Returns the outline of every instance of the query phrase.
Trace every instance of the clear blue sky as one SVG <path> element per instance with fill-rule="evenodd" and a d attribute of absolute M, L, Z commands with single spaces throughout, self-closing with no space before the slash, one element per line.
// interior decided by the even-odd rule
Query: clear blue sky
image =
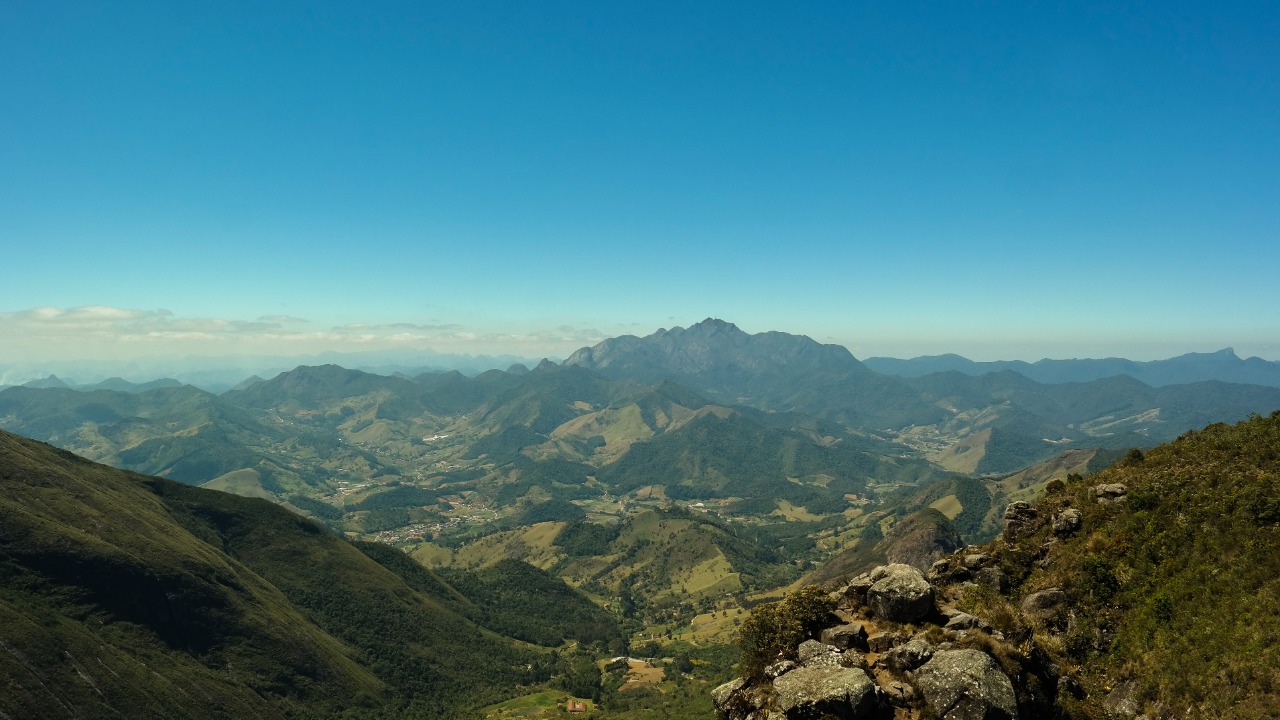
<path fill-rule="evenodd" d="M 0 9 L 0 359 L 400 346 L 558 356 L 603 337 L 722 317 L 750 331 L 784 330 L 846 345 L 858 356 L 958 352 L 979 359 L 1124 355 L 1142 360 L 1234 345 L 1241 354 L 1280 358 L 1280 7 L 1272 3 L 815 3 L 29 2 L 10 0 Z"/>

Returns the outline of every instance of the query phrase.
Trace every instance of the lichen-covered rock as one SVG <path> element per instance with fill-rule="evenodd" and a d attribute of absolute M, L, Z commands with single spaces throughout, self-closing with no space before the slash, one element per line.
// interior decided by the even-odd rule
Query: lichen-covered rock
<path fill-rule="evenodd" d="M 840 667 L 802 667 L 776 678 L 773 682 L 776 703 L 788 719 L 795 720 L 832 716 L 849 720 L 868 720 L 877 716 L 882 706 L 879 689 L 865 670 Z"/>
<path fill-rule="evenodd" d="M 976 570 L 986 566 L 990 563 L 991 559 L 990 555 L 983 553 L 965 554 L 963 561 L 964 566 L 968 569 L 972 570 Z"/>
<path fill-rule="evenodd" d="M 735 678 L 715 688 L 712 692 L 712 700 L 716 707 L 720 708 L 728 705 L 735 694 L 737 693 L 745 686 L 746 682 L 743 678 Z"/>
<path fill-rule="evenodd" d="M 800 666 L 792 660 L 784 659 L 765 668 L 764 673 L 765 678 L 773 679 Z"/>
<path fill-rule="evenodd" d="M 1003 537 L 1008 542 L 1015 542 L 1034 533 L 1037 527 L 1038 513 L 1030 504 L 1022 501 L 1017 501 L 1008 505 L 1003 516 L 1004 526 Z"/>
<path fill-rule="evenodd" d="M 815 640 L 806 640 L 797 647 L 797 656 L 799 664 L 803 667 L 832 666 L 841 666 L 841 653 L 834 647 Z"/>
<path fill-rule="evenodd" d="M 1069 536 L 1077 532 L 1082 525 L 1082 514 L 1078 509 L 1072 508 L 1067 508 L 1053 517 L 1052 526 L 1054 534 L 1060 536 Z"/>
<path fill-rule="evenodd" d="M 824 629 L 819 637 L 822 642 L 842 650 L 853 648 L 867 650 L 867 633 L 862 623 L 847 623 Z"/>
<path fill-rule="evenodd" d="M 867 592 L 867 604 L 877 617 L 904 623 L 914 622 L 930 614 L 934 609 L 934 589 L 917 568 L 903 564 L 892 564 L 878 567 L 870 573 L 872 584 Z"/>
<path fill-rule="evenodd" d="M 915 672 L 914 680 L 928 710 L 942 720 L 1016 720 L 1018 716 L 1016 699 L 1011 681 L 990 656 L 977 649 L 939 651 Z"/>
<path fill-rule="evenodd" d="M 935 649 L 923 636 L 917 636 L 906 643 L 898 646 L 885 653 L 879 660 L 877 664 L 901 672 L 911 671 L 927 662 L 934 655 Z"/>

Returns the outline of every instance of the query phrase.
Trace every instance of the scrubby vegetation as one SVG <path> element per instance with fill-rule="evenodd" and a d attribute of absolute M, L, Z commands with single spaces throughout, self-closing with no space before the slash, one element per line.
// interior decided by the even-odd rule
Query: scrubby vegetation
<path fill-rule="evenodd" d="M 1066 664 L 1080 665 L 1092 699 L 1105 697 L 1109 689 L 1126 685 L 1138 705 L 1193 717 L 1269 718 L 1280 716 L 1280 412 L 1232 425 L 1214 424 L 1147 452 L 1132 451 L 1111 468 L 1085 481 L 1077 476 L 1053 488 L 1037 509 L 1044 526 L 1035 534 L 1009 547 L 1002 565 L 1015 583 L 1014 597 L 1050 586 L 1064 589 L 1070 601 L 1040 629 Z M 1047 520 L 1067 506 L 1083 512 L 1083 528 L 1074 538 L 1058 542 L 1039 563 L 1040 547 L 1052 533 Z M 1123 484 L 1128 492 L 1123 501 L 1098 503 L 1095 488 L 1102 484 Z M 1079 711 L 1091 717 L 1105 716 L 1101 705 L 1085 703 Z"/>
<path fill-rule="evenodd" d="M 814 637 L 829 624 L 831 614 L 835 607 L 835 602 L 820 586 L 808 586 L 788 595 L 784 601 L 757 606 L 740 628 L 741 657 L 739 670 L 745 677 L 760 677 L 765 668 L 781 659 L 794 659 L 797 646 L 803 641 Z"/>

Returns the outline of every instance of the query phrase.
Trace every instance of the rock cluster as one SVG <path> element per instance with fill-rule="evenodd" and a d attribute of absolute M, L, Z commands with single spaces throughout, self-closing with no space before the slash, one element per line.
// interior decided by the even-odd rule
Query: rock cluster
<path fill-rule="evenodd" d="M 938 608 L 936 589 L 919 571 L 909 565 L 886 565 L 853 579 L 833 595 L 841 601 L 837 615 L 846 621 L 822 630 L 817 640 L 806 640 L 797 647 L 793 657 L 768 666 L 760 678 L 734 680 L 717 688 L 712 695 L 720 717 L 729 720 L 805 720 L 828 717 L 849 720 L 882 720 L 900 713 L 924 713 L 942 720 L 1013 720 L 1020 716 L 1013 682 L 989 653 L 961 645 L 972 633 L 991 634 L 991 625 L 968 613 Z M 989 559 L 979 558 L 967 564 L 980 571 Z"/>

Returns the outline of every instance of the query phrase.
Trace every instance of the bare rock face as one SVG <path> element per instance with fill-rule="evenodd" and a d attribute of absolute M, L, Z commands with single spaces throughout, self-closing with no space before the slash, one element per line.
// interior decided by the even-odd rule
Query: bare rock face
<path fill-rule="evenodd" d="M 1037 527 L 1038 513 L 1030 504 L 1022 501 L 1012 502 L 1007 508 L 1003 516 L 1004 526 L 1003 537 L 1008 542 L 1015 542 L 1034 533 Z"/>
<path fill-rule="evenodd" d="M 939 651 L 914 674 L 916 686 L 929 712 L 942 720 L 1017 720 L 1018 716 L 1016 699 L 1011 681 L 990 656 L 976 649 Z"/>
<path fill-rule="evenodd" d="M 877 567 L 869 576 L 873 583 L 867 592 L 867 604 L 878 617 L 897 622 L 908 623 L 914 622 L 930 614 L 934 609 L 934 589 L 918 569 L 903 563 Z"/>
<path fill-rule="evenodd" d="M 773 681 L 776 704 L 789 720 L 797 720 L 830 716 L 847 720 L 869 720 L 878 716 L 883 705 L 879 691 L 872 678 L 862 669 L 824 666 L 820 667 L 803 667 L 784 674 Z"/>

